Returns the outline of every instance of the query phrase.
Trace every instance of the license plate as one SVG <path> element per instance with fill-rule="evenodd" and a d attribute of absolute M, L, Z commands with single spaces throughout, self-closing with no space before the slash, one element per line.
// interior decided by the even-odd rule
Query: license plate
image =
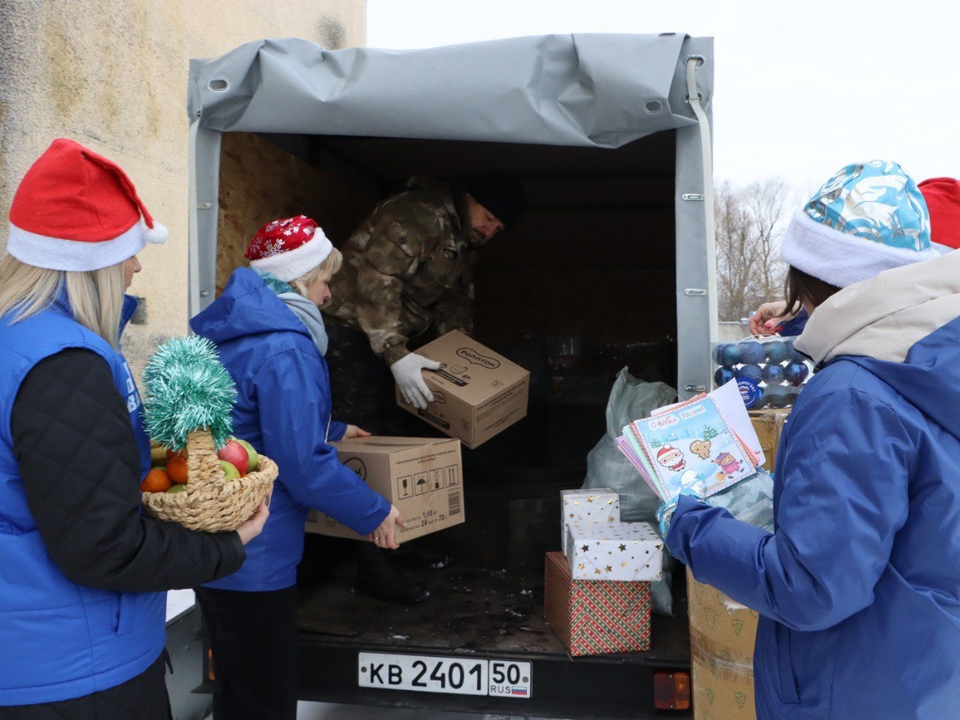
<path fill-rule="evenodd" d="M 432 656 L 374 653 L 360 652 L 358 659 L 358 683 L 360 687 L 440 693 L 528 698 L 532 697 L 531 663 L 527 662 Z"/>

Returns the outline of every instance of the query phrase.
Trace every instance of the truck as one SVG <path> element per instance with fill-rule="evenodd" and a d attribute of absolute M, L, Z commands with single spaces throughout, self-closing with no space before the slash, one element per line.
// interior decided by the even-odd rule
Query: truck
<path fill-rule="evenodd" d="M 560 490 L 582 486 L 589 450 L 605 432 L 605 408 L 613 377 L 623 366 L 640 378 L 667 382 L 683 400 L 711 387 L 710 347 L 717 325 L 711 158 L 713 73 L 713 39 L 665 32 L 651 35 L 581 34 L 515 38 L 412 51 L 355 48 L 330 51 L 305 40 L 287 38 L 252 41 L 216 59 L 191 60 L 189 79 L 189 309 L 192 317 L 214 299 L 236 267 L 254 230 L 270 219 L 304 213 L 318 220 L 335 245 L 343 242 L 379 200 L 403 188 L 407 178 L 418 176 L 456 180 L 486 173 L 506 173 L 521 179 L 529 206 L 519 226 L 477 251 L 475 338 L 531 371 L 528 417 L 475 449 L 463 449 L 464 523 L 437 535 L 456 562 L 424 576 L 431 594 L 421 605 L 393 606 L 352 592 L 351 555 L 327 538 L 308 536 L 299 575 L 300 697 L 306 700 L 533 716 L 594 717 L 690 717 L 675 694 L 689 680 L 690 646 L 682 568 L 673 573 L 673 615 L 653 615 L 650 652 L 571 658 L 543 617 L 544 553 L 560 548 Z M 199 691 L 210 690 L 216 663 L 202 637 L 182 647 L 203 646 Z"/>

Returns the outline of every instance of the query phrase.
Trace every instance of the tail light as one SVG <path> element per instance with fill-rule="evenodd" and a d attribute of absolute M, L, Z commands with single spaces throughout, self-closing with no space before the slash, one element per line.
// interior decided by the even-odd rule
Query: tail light
<path fill-rule="evenodd" d="M 687 710 L 691 709 L 690 680 L 689 672 L 656 672 L 654 676 L 654 707 L 658 709 L 671 710 Z"/>

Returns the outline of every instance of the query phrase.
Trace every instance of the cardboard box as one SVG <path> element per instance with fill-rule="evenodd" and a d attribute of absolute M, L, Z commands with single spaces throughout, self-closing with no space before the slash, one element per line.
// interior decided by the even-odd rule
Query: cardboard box
<path fill-rule="evenodd" d="M 687 569 L 689 623 L 691 643 L 692 693 L 693 705 L 696 717 L 730 720 L 756 719 L 753 667 L 754 646 L 759 615 L 754 611 L 746 608 L 711 586 L 697 582 Z"/>
<path fill-rule="evenodd" d="M 752 424 L 757 435 L 762 449 L 766 458 L 763 467 L 772 473 L 774 469 L 775 459 L 780 437 L 785 423 L 790 412 L 790 408 L 785 409 L 766 409 L 749 411 Z"/>
<path fill-rule="evenodd" d="M 563 552 L 567 555 L 567 527 L 570 522 L 588 521 L 603 522 L 620 522 L 619 495 L 608 488 L 594 488 L 592 489 L 571 489 L 561 490 L 561 541 Z"/>
<path fill-rule="evenodd" d="M 585 582 L 572 579 L 566 558 L 559 552 L 546 553 L 544 593 L 545 599 L 545 619 L 567 648 L 571 656 L 595 655 L 611 653 L 648 651 L 650 647 L 651 591 L 649 582 Z"/>
<path fill-rule="evenodd" d="M 452 439 L 373 436 L 331 443 L 337 450 L 340 461 L 353 470 L 371 487 L 397 507 L 405 521 L 405 526 L 398 530 L 398 541 L 403 542 L 462 523 L 465 518 L 460 441 Z M 305 531 L 323 535 L 360 539 L 364 538 L 318 510 L 310 510 Z"/>
<path fill-rule="evenodd" d="M 648 522 L 573 522 L 568 525 L 567 555 L 572 578 L 576 580 L 593 581 L 647 581 L 660 580 L 662 575 L 663 543 L 659 535 Z"/>
<path fill-rule="evenodd" d="M 396 396 L 399 405 L 451 437 L 459 438 L 467 448 L 475 448 L 526 416 L 529 396 L 529 372 L 504 357 L 485 347 L 460 331 L 453 331 L 415 351 L 424 357 L 444 363 L 444 367 L 437 371 L 424 371 L 423 375 L 436 400 L 423 411 L 405 402 L 397 387 Z"/>

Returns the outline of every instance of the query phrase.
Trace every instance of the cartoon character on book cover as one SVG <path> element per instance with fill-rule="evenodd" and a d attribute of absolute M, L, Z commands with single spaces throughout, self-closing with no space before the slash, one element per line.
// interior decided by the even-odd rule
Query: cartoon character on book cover
<path fill-rule="evenodd" d="M 679 487 L 681 477 L 693 471 L 706 483 L 706 495 L 710 495 L 753 474 L 756 470 L 735 434 L 710 398 L 704 397 L 633 423 L 638 438 L 649 458 L 667 496 Z"/>

